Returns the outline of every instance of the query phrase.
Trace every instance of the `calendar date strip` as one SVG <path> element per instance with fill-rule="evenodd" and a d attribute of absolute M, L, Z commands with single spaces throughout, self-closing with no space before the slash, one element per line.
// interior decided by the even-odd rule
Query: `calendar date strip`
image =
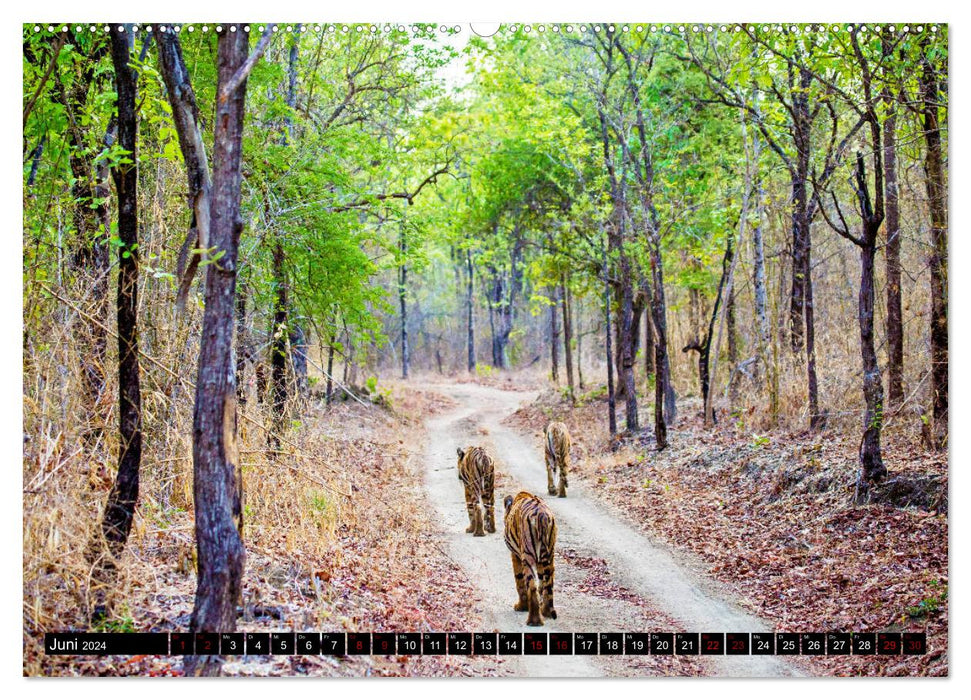
<path fill-rule="evenodd" d="M 426 633 L 357 632 L 177 633 L 106 633 L 52 632 L 45 634 L 45 652 L 49 655 L 318 655 L 344 656 L 365 655 L 448 655 L 453 656 L 554 655 L 919 655 L 927 653 L 926 632 L 832 633 L 592 633 L 530 632 L 520 633 L 472 632 Z"/>

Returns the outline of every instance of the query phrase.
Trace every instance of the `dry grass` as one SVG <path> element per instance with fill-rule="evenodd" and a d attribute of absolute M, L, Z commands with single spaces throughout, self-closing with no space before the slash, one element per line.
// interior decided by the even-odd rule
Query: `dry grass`
<path fill-rule="evenodd" d="M 247 557 L 240 630 L 397 630 L 464 629 L 471 624 L 472 587 L 453 570 L 428 528 L 421 488 L 422 466 L 415 454 L 425 435 L 418 419 L 446 403 L 434 395 L 397 391 L 391 394 L 393 410 L 351 402 L 325 407 L 314 396 L 291 407 L 294 420 L 273 430 L 279 444 L 269 447 L 267 428 L 272 418 L 257 400 L 250 370 L 245 377 L 247 402 L 241 407 L 239 444 L 244 480 L 244 535 Z M 97 534 L 104 504 L 113 479 L 117 434 L 109 400 L 104 414 L 92 414 L 82 406 L 76 310 L 56 300 L 32 297 L 28 314 L 47 319 L 43 331 L 25 338 L 24 406 L 23 617 L 25 675 L 179 674 L 178 659 L 134 660 L 46 657 L 41 646 L 44 631 L 88 628 L 96 596 L 85 549 Z M 117 631 L 187 630 L 195 587 L 191 439 L 192 398 L 200 310 L 191 308 L 186 322 L 178 324 L 157 308 L 145 312 L 142 332 L 143 452 L 139 501 L 129 541 L 108 596 L 110 615 L 98 628 Z M 446 659 L 300 659 L 249 659 L 228 664 L 226 672 L 242 675 L 311 674 L 334 675 L 451 675 L 468 670 Z M 106 427 L 100 442 L 89 446 L 82 437 L 98 424 Z M 109 368 L 106 396 L 118 395 Z M 108 367 L 114 367 L 114 338 L 109 343 Z M 496 674 L 496 664 L 479 667 L 478 673 Z"/>

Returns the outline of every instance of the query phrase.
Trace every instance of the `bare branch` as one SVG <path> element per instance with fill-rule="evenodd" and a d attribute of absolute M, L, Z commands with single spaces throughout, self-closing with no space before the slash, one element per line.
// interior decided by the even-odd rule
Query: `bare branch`
<path fill-rule="evenodd" d="M 274 24 L 268 24 L 255 49 L 227 83 L 220 89 L 219 96 L 220 103 L 225 103 L 247 78 L 250 73 L 260 58 L 268 47 L 273 35 Z"/>

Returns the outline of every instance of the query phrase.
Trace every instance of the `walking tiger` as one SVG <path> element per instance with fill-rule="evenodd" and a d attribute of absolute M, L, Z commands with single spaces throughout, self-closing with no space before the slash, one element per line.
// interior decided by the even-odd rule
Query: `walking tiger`
<path fill-rule="evenodd" d="M 571 443 L 571 438 L 568 430 L 562 422 L 551 422 L 546 429 L 545 461 L 548 479 L 548 495 L 557 495 L 561 498 L 566 498 L 567 474 Z M 558 473 L 558 489 L 554 484 L 554 476 Z"/>
<path fill-rule="evenodd" d="M 534 495 L 523 491 L 514 496 L 505 497 L 504 537 L 507 547 L 511 551 L 512 564 L 518 596 L 514 609 L 518 611 L 528 610 L 527 626 L 543 626 L 543 617 L 556 619 L 557 615 L 554 605 L 553 589 L 555 568 L 554 563 L 554 553 L 556 537 L 556 526 L 553 514 L 545 503 Z"/>
<path fill-rule="evenodd" d="M 477 537 L 485 536 L 485 532 L 492 533 L 496 532 L 494 508 L 494 462 L 483 447 L 475 446 L 465 449 L 457 448 L 459 480 L 463 482 L 465 490 L 465 497 L 470 524 L 466 531 Z"/>

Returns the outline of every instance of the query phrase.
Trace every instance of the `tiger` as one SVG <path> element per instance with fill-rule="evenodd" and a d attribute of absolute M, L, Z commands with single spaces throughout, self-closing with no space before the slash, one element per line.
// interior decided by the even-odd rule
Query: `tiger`
<path fill-rule="evenodd" d="M 466 502 L 470 524 L 466 531 L 476 537 L 485 536 L 485 532 L 496 533 L 494 507 L 494 462 L 484 448 L 477 446 L 464 449 L 458 447 L 458 479 L 464 483 Z M 483 532 L 483 519 L 485 528 Z"/>
<path fill-rule="evenodd" d="M 568 430 L 562 422 L 551 422 L 546 429 L 545 461 L 548 479 L 548 495 L 556 495 L 561 498 L 566 498 L 566 489 L 568 485 L 567 476 L 571 442 L 571 438 Z M 558 471 L 558 489 L 554 484 L 554 477 Z"/>
<path fill-rule="evenodd" d="M 541 499 L 523 490 L 514 496 L 505 497 L 504 536 L 505 542 L 511 553 L 512 565 L 519 601 L 513 606 L 516 611 L 528 611 L 527 626 L 543 626 L 543 618 L 557 619 L 557 614 L 554 605 L 553 589 L 555 568 L 554 553 L 557 529 L 553 513 Z"/>

